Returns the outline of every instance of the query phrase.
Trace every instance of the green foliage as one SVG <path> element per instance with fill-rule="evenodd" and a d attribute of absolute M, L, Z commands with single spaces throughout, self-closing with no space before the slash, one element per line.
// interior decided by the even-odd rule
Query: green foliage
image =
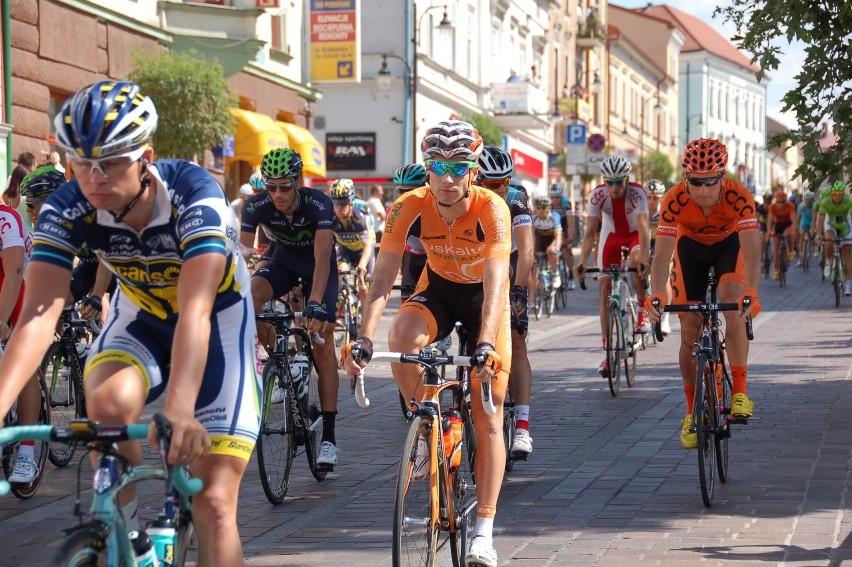
<path fill-rule="evenodd" d="M 200 159 L 206 149 L 222 143 L 225 135 L 232 134 L 235 127 L 235 120 L 228 108 L 237 107 L 237 97 L 228 91 L 222 67 L 218 62 L 200 58 L 195 53 L 184 54 L 159 51 L 152 53 L 137 53 L 135 57 L 136 68 L 129 78 L 139 85 L 142 93 L 153 98 L 159 115 L 158 126 L 152 142 L 159 157 L 179 157 L 189 159 Z"/>
<path fill-rule="evenodd" d="M 477 128 L 486 145 L 503 147 L 503 133 L 499 126 L 488 116 L 484 114 L 471 114 L 459 113 L 461 120 L 469 123 Z"/>
<path fill-rule="evenodd" d="M 803 143 L 804 161 L 795 173 L 812 187 L 818 187 L 823 181 L 840 178 L 843 164 L 848 164 L 850 149 L 852 145 L 852 61 L 849 49 L 849 31 L 852 27 L 852 4 L 847 0 L 823 0 L 819 2 L 789 2 L 785 0 L 734 0 L 729 6 L 717 8 L 715 14 L 721 14 L 726 22 L 731 22 L 741 34 L 734 37 L 738 47 L 754 54 L 753 61 L 762 68 L 757 74 L 758 81 L 768 72 L 778 70 L 780 55 L 784 46 L 796 40 L 805 43 L 806 58 L 802 69 L 796 76 L 797 85 L 783 96 L 783 111 L 794 111 L 798 118 L 798 129 L 777 134 L 768 141 L 770 147 L 787 147 L 792 144 Z M 818 141 L 822 130 L 820 124 L 824 119 L 832 123 L 840 141 L 831 148 L 821 152 Z M 791 73 L 791 69 L 780 69 L 779 73 Z"/>
<path fill-rule="evenodd" d="M 645 155 L 640 161 L 639 166 L 642 178 L 639 182 L 644 183 L 651 179 L 658 179 L 666 183 L 670 181 L 674 172 L 674 167 L 669 159 L 668 155 L 658 151 L 654 151 Z"/>

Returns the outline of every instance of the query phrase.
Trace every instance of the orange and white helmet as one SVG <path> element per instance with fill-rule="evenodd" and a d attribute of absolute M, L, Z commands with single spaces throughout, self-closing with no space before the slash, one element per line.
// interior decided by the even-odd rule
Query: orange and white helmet
<path fill-rule="evenodd" d="M 449 159 L 460 156 L 468 161 L 477 162 L 484 148 L 483 140 L 477 129 L 467 122 L 456 120 L 440 121 L 437 125 L 428 129 L 421 144 L 421 152 L 424 160 L 435 159 Z"/>
<path fill-rule="evenodd" d="M 700 138 L 689 142 L 684 149 L 681 160 L 681 165 L 684 171 L 690 173 L 722 173 L 726 171 L 728 156 L 726 147 L 720 140 Z"/>

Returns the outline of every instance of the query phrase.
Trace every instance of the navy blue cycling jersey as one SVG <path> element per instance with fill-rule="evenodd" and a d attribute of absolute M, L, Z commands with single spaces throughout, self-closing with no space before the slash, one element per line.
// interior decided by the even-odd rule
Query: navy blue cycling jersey
<path fill-rule="evenodd" d="M 249 293 L 248 274 L 238 245 L 237 220 L 221 187 L 202 167 L 185 160 L 168 159 L 157 161 L 148 168 L 155 194 L 155 208 L 150 223 L 139 233 L 123 222 L 116 222 L 111 213 L 95 209 L 84 196 L 76 180 L 67 183 L 49 197 L 43 206 L 37 224 L 34 249 L 30 262 L 43 262 L 72 270 L 74 257 L 87 247 L 116 275 L 122 291 L 140 309 L 164 320 L 177 316 L 177 284 L 183 262 L 196 256 L 209 253 L 224 254 L 228 261 L 214 305 L 216 311 L 234 304 Z"/>
<path fill-rule="evenodd" d="M 306 187 L 298 189 L 298 206 L 290 217 L 277 209 L 266 191 L 250 197 L 243 206 L 241 217 L 241 231 L 254 234 L 260 225 L 268 237 L 276 243 L 276 255 L 287 252 L 313 256 L 316 233 L 319 230 L 332 230 L 334 214 L 331 199 L 320 191 Z"/>

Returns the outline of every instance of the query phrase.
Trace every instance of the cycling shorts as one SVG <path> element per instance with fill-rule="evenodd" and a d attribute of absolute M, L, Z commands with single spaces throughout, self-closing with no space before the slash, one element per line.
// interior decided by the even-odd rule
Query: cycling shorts
<path fill-rule="evenodd" d="M 720 282 L 736 279 L 744 282 L 744 266 L 738 233 L 735 232 L 719 242 L 712 244 L 703 244 L 683 235 L 677 239 L 674 255 L 674 266 L 671 278 L 673 293 L 673 304 L 683 304 L 700 302 L 706 299 L 709 271 L 712 266 L 717 279 Z"/>
<path fill-rule="evenodd" d="M 73 268 L 71 278 L 70 289 L 74 302 L 79 301 L 89 295 L 95 283 L 99 262 L 79 262 L 77 266 Z M 111 275 L 111 281 L 107 289 L 107 293 L 112 297 L 115 293 L 118 279 Z"/>
<path fill-rule="evenodd" d="M 622 262 L 621 247 L 626 246 L 630 252 L 639 246 L 638 231 L 625 234 L 611 233 L 607 234 L 603 243 L 599 245 L 598 256 L 598 266 L 604 268 L 609 267 L 613 265 L 620 266 Z M 610 277 L 605 274 L 600 274 L 599 277 Z"/>
<path fill-rule="evenodd" d="M 429 343 L 445 338 L 453 332 L 456 321 L 461 321 L 468 333 L 467 352 L 472 353 L 478 340 L 481 327 L 482 309 L 484 298 L 484 288 L 482 283 L 465 284 L 449 281 L 437 275 L 427 266 L 425 275 L 421 279 L 415 292 L 400 308 L 398 313 L 409 312 L 423 318 L 426 322 L 429 334 Z M 508 383 L 509 371 L 511 367 L 511 346 L 509 302 L 507 293 L 503 307 L 502 320 L 499 327 L 495 348 L 502 361 L 502 371 L 498 374 L 493 388 L 496 399 L 502 400 Z M 478 390 L 478 381 L 474 380 L 474 387 Z"/>
<path fill-rule="evenodd" d="M 25 281 L 21 280 L 21 287 L 16 302 L 10 317 L 9 321 L 5 322 L 12 328 L 14 328 L 19 318 L 22 307 L 25 287 Z M 0 262 L 0 288 L 5 280 L 5 274 L 2 268 L 2 262 Z"/>
<path fill-rule="evenodd" d="M 555 235 L 550 235 L 544 236 L 536 234 L 534 240 L 534 252 L 546 252 L 548 247 L 553 243 L 555 239 Z"/>
<path fill-rule="evenodd" d="M 258 277 L 267 280 L 272 288 L 273 297 L 277 298 L 287 294 L 297 286 L 300 277 L 304 280 L 305 284 L 304 296 L 309 298 L 315 264 L 313 255 L 302 257 L 293 255 L 288 252 L 282 254 L 275 253 L 272 259 L 260 269 L 256 270 L 252 277 Z M 330 258 L 330 269 L 328 282 L 322 300 L 327 316 L 321 320 L 334 323 L 336 320 L 338 292 L 338 277 L 336 255 L 332 254 Z"/>
<path fill-rule="evenodd" d="M 361 260 L 362 251 L 354 251 L 341 246 L 337 251 L 337 257 L 338 261 L 343 261 L 349 263 L 353 272 Z M 375 261 L 375 254 L 372 254 L 367 267 L 367 275 L 372 274 Z"/>
<path fill-rule="evenodd" d="M 792 220 L 787 222 L 776 222 L 774 226 L 774 236 L 780 236 L 784 234 L 792 225 Z"/>
<path fill-rule="evenodd" d="M 255 362 L 258 352 L 253 306 L 250 296 L 212 314 L 207 364 L 195 405 L 195 418 L 206 428 L 212 443 L 211 454 L 235 456 L 249 461 L 259 432 L 261 384 Z M 170 363 L 175 327 L 175 319 L 163 320 L 139 309 L 124 293 L 119 292 L 113 299 L 108 320 L 101 334 L 97 338 L 87 361 L 84 375 L 88 376 L 93 368 L 103 363 L 118 362 L 135 368 L 145 382 L 146 405 L 150 404 L 164 392 L 169 379 Z"/>
<path fill-rule="evenodd" d="M 827 215 L 823 225 L 824 231 L 832 231 L 841 241 L 841 245 L 846 246 L 852 243 L 852 219 L 847 215 L 845 225 L 838 226 L 829 221 L 831 220 Z"/>

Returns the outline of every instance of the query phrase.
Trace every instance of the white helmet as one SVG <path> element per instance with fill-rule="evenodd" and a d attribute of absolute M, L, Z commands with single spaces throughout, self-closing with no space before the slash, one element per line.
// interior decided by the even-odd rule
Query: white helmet
<path fill-rule="evenodd" d="M 481 136 L 476 128 L 467 122 L 456 120 L 440 121 L 437 125 L 428 129 L 421 143 L 421 153 L 425 161 L 436 158 L 446 160 L 459 156 L 468 161 L 477 162 L 483 150 L 484 144 Z"/>
<path fill-rule="evenodd" d="M 631 163 L 626 159 L 619 156 L 609 156 L 603 160 L 600 167 L 603 178 L 606 180 L 622 179 L 627 177 L 631 171 Z"/>
<path fill-rule="evenodd" d="M 245 183 L 240 186 L 239 192 L 241 196 L 251 196 L 255 193 L 254 192 L 251 185 L 249 183 Z"/>
<path fill-rule="evenodd" d="M 558 183 L 554 183 L 549 186 L 548 192 L 549 196 L 554 197 L 558 197 L 564 195 L 564 190 L 562 184 Z"/>

